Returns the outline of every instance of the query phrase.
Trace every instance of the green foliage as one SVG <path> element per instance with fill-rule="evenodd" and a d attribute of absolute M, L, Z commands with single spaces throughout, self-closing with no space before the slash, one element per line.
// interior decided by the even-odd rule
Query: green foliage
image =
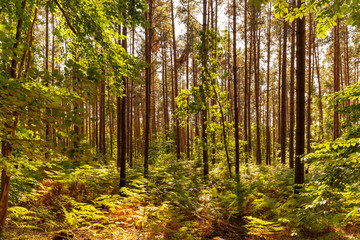
<path fill-rule="evenodd" d="M 284 0 L 277 0 L 272 3 L 274 9 L 275 17 L 277 18 L 284 17 L 285 20 L 291 22 L 298 18 L 301 19 L 309 13 L 315 13 L 315 18 L 317 29 L 317 37 L 325 38 L 332 27 L 336 25 L 336 19 L 341 18 L 347 16 L 347 24 L 355 26 L 360 26 L 360 17 L 358 5 L 359 4 L 358 0 L 347 0 L 346 2 L 339 0 L 334 1 L 326 0 L 322 0 L 302 1 L 301 7 L 295 7 L 289 12 L 289 4 Z M 256 9 L 260 9 L 261 4 L 266 3 L 270 1 L 258 0 L 250 0 L 248 4 L 254 4 Z"/>
<path fill-rule="evenodd" d="M 38 217 L 34 216 L 36 212 L 31 211 L 26 208 L 17 206 L 13 206 L 8 209 L 9 213 L 8 217 L 11 219 L 13 224 L 15 224 L 17 228 L 36 229 L 42 229 L 35 223 L 34 225 L 34 222 L 36 222 L 40 220 Z"/>
<path fill-rule="evenodd" d="M 64 213 L 64 222 L 69 225 L 71 226 L 78 227 L 79 225 L 86 226 L 93 226 L 94 223 L 96 227 L 105 227 L 101 224 L 99 224 L 100 221 L 104 221 L 108 219 L 104 214 L 103 212 L 95 208 L 93 205 L 84 203 L 80 203 L 72 200 L 70 202 L 73 207 L 69 212 L 65 207 L 61 207 Z"/>
<path fill-rule="evenodd" d="M 248 234 L 256 236 L 262 237 L 265 235 L 271 235 L 279 232 L 284 231 L 284 228 L 280 223 L 268 221 L 253 217 L 249 216 L 245 216 L 244 218 L 248 221 L 246 225 L 244 226 L 248 229 Z"/>

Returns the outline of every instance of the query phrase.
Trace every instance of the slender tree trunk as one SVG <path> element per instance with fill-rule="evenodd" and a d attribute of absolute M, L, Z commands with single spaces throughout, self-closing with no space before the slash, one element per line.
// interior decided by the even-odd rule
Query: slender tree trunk
<path fill-rule="evenodd" d="M 258 67 L 259 69 L 259 64 L 258 59 L 260 56 L 260 54 L 258 54 L 258 47 L 257 43 L 261 40 L 257 38 L 257 32 L 256 15 L 257 11 L 255 11 L 255 7 L 253 4 L 253 44 L 254 64 L 254 68 L 255 90 L 255 104 L 256 126 L 256 164 L 261 164 L 261 146 L 260 125 L 260 109 L 259 111 L 260 105 L 260 81 Z"/>
<path fill-rule="evenodd" d="M 146 29 L 145 34 L 145 60 L 147 64 L 149 64 L 147 68 L 145 70 L 145 102 L 146 106 L 145 117 L 145 136 L 144 157 L 144 176 L 147 177 L 148 175 L 148 171 L 149 165 L 148 161 L 149 157 L 149 144 L 150 122 L 150 109 L 151 101 L 150 103 L 151 97 L 151 56 L 152 34 L 152 28 L 153 0 L 148 0 L 149 10 L 148 14 L 147 12 L 146 14 L 146 18 L 150 25 L 150 27 Z"/>
<path fill-rule="evenodd" d="M 279 65 L 278 72 L 278 86 L 277 105 L 277 116 L 278 114 L 277 123 L 278 127 L 277 128 L 277 141 L 280 146 L 281 144 L 281 103 L 281 87 L 282 61 L 282 53 L 281 49 L 282 45 L 281 36 L 283 36 L 283 34 L 279 34 L 279 46 L 278 51 L 279 49 L 278 56 L 278 67 Z M 282 31 L 280 30 L 279 30 L 280 32 Z"/>
<path fill-rule="evenodd" d="M 295 117 L 295 113 L 294 108 L 295 110 L 294 101 L 294 88 L 295 82 L 294 84 L 295 71 L 294 67 L 295 59 L 295 21 L 292 22 L 291 39 L 291 44 L 290 75 L 290 115 L 289 136 L 289 166 L 290 168 L 294 168 L 294 131 Z M 292 0 L 292 8 L 296 8 L 296 1 Z"/>
<path fill-rule="evenodd" d="M 252 134 L 251 125 L 252 127 L 251 120 L 251 90 L 252 70 L 252 55 L 254 46 L 253 39 L 255 24 L 253 21 L 253 19 L 255 18 L 251 17 L 250 26 L 251 24 L 250 39 L 250 49 L 248 67 L 248 85 L 247 98 L 248 104 L 247 112 L 248 118 L 247 116 L 248 124 L 247 122 L 248 128 L 248 147 L 247 145 L 248 154 L 249 158 L 252 154 Z M 251 11 L 251 14 L 254 14 L 254 11 Z"/>
<path fill-rule="evenodd" d="M 322 100 L 322 91 L 321 82 L 320 69 L 319 64 L 318 49 L 318 45 L 316 48 L 316 51 L 314 52 L 315 56 L 316 70 L 318 83 L 319 99 L 319 103 L 320 121 L 320 125 L 321 137 L 323 140 L 324 136 L 323 121 L 323 108 L 321 98 Z"/>
<path fill-rule="evenodd" d="M 237 28 L 236 21 L 236 0 L 233 0 L 233 70 L 234 92 L 234 111 L 235 123 L 234 121 L 235 127 L 235 170 L 236 178 L 239 179 L 239 175 L 240 171 L 239 172 L 240 162 L 239 141 L 239 120 L 238 99 L 238 92 L 237 71 L 237 55 L 236 50 L 237 52 L 236 43 L 236 26 Z"/>
<path fill-rule="evenodd" d="M 49 76 L 49 5 L 48 7 L 49 2 L 46 2 L 45 11 L 46 18 L 45 31 L 45 68 L 46 76 Z M 46 121 L 46 137 L 45 139 L 48 145 L 51 135 L 51 128 L 48 120 L 44 120 Z M 46 78 L 45 80 L 46 82 L 46 86 L 49 87 L 49 79 Z M 50 109 L 48 108 L 46 108 L 46 115 L 49 115 L 50 113 Z M 46 151 L 45 155 L 46 159 L 48 157 L 48 153 Z"/>
<path fill-rule="evenodd" d="M 270 118 L 270 112 L 269 103 L 270 97 L 269 99 L 270 89 L 270 55 L 271 29 L 271 4 L 269 4 L 268 14 L 267 27 L 268 27 L 267 32 L 267 89 L 266 112 L 266 163 L 267 165 L 271 165 L 271 141 L 270 126 L 269 122 Z"/>
<path fill-rule="evenodd" d="M 164 124 L 165 138 L 167 141 L 168 137 L 168 133 L 169 121 L 168 110 L 167 91 L 167 63 L 166 44 L 166 40 L 164 34 L 163 37 L 163 45 L 162 49 L 163 61 L 163 77 L 162 75 L 163 81 L 163 104 L 164 110 L 163 108 L 164 120 Z"/>
<path fill-rule="evenodd" d="M 193 61 L 192 59 L 193 65 L 192 63 L 193 67 L 193 86 L 196 87 L 198 86 L 197 81 L 197 63 L 195 59 L 195 55 L 193 53 Z M 200 136 L 199 123 L 199 118 L 198 114 L 195 114 L 195 136 L 198 137 Z"/>
<path fill-rule="evenodd" d="M 54 14 L 52 14 L 52 21 L 51 19 L 52 25 L 52 30 L 53 34 L 52 35 L 52 50 L 51 57 L 52 55 L 51 64 L 51 71 L 53 75 L 55 68 L 55 33 L 54 35 L 55 27 L 55 21 Z M 53 135 L 52 139 L 53 143 L 56 143 L 56 129 L 54 128 L 52 128 L 52 135 Z M 54 79 L 52 77 L 52 83 L 54 83 Z"/>
<path fill-rule="evenodd" d="M 102 156 L 104 157 L 106 153 L 105 144 L 105 70 L 103 70 L 103 77 L 104 78 L 100 79 L 100 84 L 99 89 L 100 87 L 99 96 L 99 111 L 100 117 L 99 128 L 99 149 Z"/>
<path fill-rule="evenodd" d="M 99 150 L 99 126 L 98 121 L 99 123 L 98 108 L 98 94 L 95 94 L 95 103 L 94 101 L 95 107 L 95 139 L 96 151 L 98 154 Z"/>
<path fill-rule="evenodd" d="M 188 118 L 187 121 L 187 125 L 186 132 L 187 140 L 187 157 L 189 160 L 190 156 L 190 123 Z M 190 31 L 189 27 L 190 23 L 189 24 L 190 16 L 190 4 L 189 0 L 187 2 L 187 35 L 186 33 L 187 39 L 186 38 L 187 43 L 186 46 L 189 46 L 189 37 Z M 189 53 L 191 51 L 188 51 L 186 58 L 186 87 L 189 91 Z M 187 100 L 187 104 L 189 104 L 189 97 Z"/>
<path fill-rule="evenodd" d="M 286 163 L 286 136 L 287 124 L 286 107 L 287 97 L 286 99 L 287 93 L 287 81 L 286 77 L 287 65 L 287 55 L 286 57 L 287 49 L 287 37 L 288 25 L 286 21 L 285 21 L 283 25 L 284 29 L 283 36 L 283 48 L 282 67 L 282 71 L 281 98 L 281 137 L 280 135 L 281 143 L 281 163 L 284 164 Z"/>
<path fill-rule="evenodd" d="M 309 40 L 308 38 L 309 45 L 308 43 L 309 48 L 308 50 L 309 54 L 308 63 L 308 92 L 307 111 L 307 127 L 306 131 L 307 139 L 307 153 L 311 153 L 311 111 L 312 91 L 312 40 L 312 16 L 310 12 L 309 17 Z"/>
<path fill-rule="evenodd" d="M 334 28 L 334 92 L 336 92 L 340 91 L 340 48 L 339 33 L 339 29 L 340 21 L 338 18 L 336 21 L 336 25 Z M 338 111 L 337 113 L 338 105 L 334 105 L 334 127 L 333 138 L 334 140 L 340 137 L 340 131 L 339 127 L 340 123 L 340 117 Z"/>
<path fill-rule="evenodd" d="M 298 184 L 295 187 L 295 193 L 299 193 L 298 192 L 300 185 L 304 183 L 304 164 L 301 160 L 301 156 L 304 154 L 305 138 L 305 16 L 301 19 L 296 19 L 296 147 L 295 170 L 295 184 Z M 297 0 L 297 5 L 300 9 L 303 0 Z"/>
<path fill-rule="evenodd" d="M 110 156 L 112 159 L 113 149 L 113 132 L 114 128 L 113 130 L 112 117 L 113 119 L 111 108 L 111 100 L 110 89 L 108 88 L 108 102 L 109 118 L 109 127 L 110 133 L 109 131 L 110 139 Z M 108 86 L 110 86 L 110 83 L 109 78 L 107 82 Z"/>
<path fill-rule="evenodd" d="M 151 92 L 151 127 L 150 125 L 151 133 L 151 138 L 149 139 L 156 139 L 156 106 L 155 102 L 156 92 L 157 91 L 156 87 L 157 87 L 154 74 L 151 74 L 151 82 L 152 80 L 151 87 L 152 85 Z M 154 73 L 155 71 L 155 65 L 151 65 L 151 72 Z"/>
<path fill-rule="evenodd" d="M 250 122 L 248 121 L 250 117 L 248 114 L 249 104 L 249 81 L 250 83 L 248 76 L 248 62 L 247 64 L 248 58 L 248 49 L 247 28 L 247 0 L 244 0 L 244 28 L 245 40 L 244 38 L 245 45 L 244 70 L 244 79 L 244 109 L 244 140 L 248 142 L 245 146 L 245 162 L 248 163 L 248 159 L 250 154 L 249 141 L 249 132 L 250 127 L 248 123 Z"/>
<path fill-rule="evenodd" d="M 202 112 L 202 131 L 203 153 L 203 174 L 205 178 L 207 178 L 209 173 L 208 158 L 208 152 L 207 125 L 207 100 L 203 93 L 202 99 L 205 105 L 204 111 L 203 109 Z M 203 0 L 203 21 L 202 30 L 205 37 L 202 42 L 202 54 L 204 55 L 202 59 L 202 65 L 204 73 L 202 75 L 207 72 L 207 50 L 206 52 L 207 44 L 206 36 L 207 26 L 206 22 L 207 16 L 207 0 Z M 206 79 L 203 79 L 207 76 L 202 76 L 203 82 L 202 80 L 202 84 L 205 84 Z"/>
<path fill-rule="evenodd" d="M 254 57 L 254 67 L 255 89 L 255 100 L 256 122 L 256 164 L 260 164 L 262 163 L 261 150 L 261 144 L 260 123 L 260 87 L 259 66 L 259 62 L 260 54 L 259 50 L 260 38 L 260 32 L 258 33 L 259 37 L 258 39 L 257 34 L 257 27 L 255 27 L 254 32 L 254 45 L 253 43 L 254 51 L 253 49 Z M 256 13 L 254 9 L 254 23 L 256 23 L 255 16 Z"/>
<path fill-rule="evenodd" d="M 120 165 L 120 188 L 126 186 L 126 147 L 127 143 L 126 130 L 126 97 L 128 93 L 126 90 L 127 82 L 127 78 L 123 76 L 123 86 L 126 96 L 121 97 L 121 115 L 119 116 L 121 119 L 121 123 L 119 127 L 121 132 L 121 146 Z M 125 37 L 122 41 L 122 46 L 127 53 L 127 38 Z M 122 35 L 127 36 L 127 29 L 124 25 L 122 31 Z M 124 18 L 126 19 L 126 13 L 123 13 Z"/>
<path fill-rule="evenodd" d="M 174 83 L 175 88 L 175 92 L 174 97 L 176 98 L 178 95 L 178 85 L 177 58 L 177 47 L 176 43 L 175 26 L 175 22 L 174 11 L 173 0 L 171 0 L 171 6 L 172 26 L 172 34 L 173 40 L 174 68 L 174 77 L 175 85 Z M 175 126 L 176 142 L 175 140 L 176 145 L 176 149 L 177 159 L 180 159 L 180 134 L 179 121 L 175 114 L 174 113 L 175 122 Z"/>

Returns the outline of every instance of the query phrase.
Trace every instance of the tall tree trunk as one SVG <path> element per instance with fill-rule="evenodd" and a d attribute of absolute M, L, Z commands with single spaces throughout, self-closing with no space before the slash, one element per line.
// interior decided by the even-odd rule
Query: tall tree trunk
<path fill-rule="evenodd" d="M 197 79 L 197 63 L 195 59 L 195 55 L 194 53 L 192 58 L 193 72 L 193 86 L 196 87 L 198 86 Z M 195 114 L 195 135 L 196 137 L 200 137 L 199 122 L 199 115 L 197 114 Z"/>
<path fill-rule="evenodd" d="M 149 157 L 149 144 L 150 122 L 150 109 L 151 101 L 150 103 L 151 97 L 151 57 L 152 31 L 152 22 L 153 8 L 152 3 L 153 5 L 153 0 L 148 0 L 149 10 L 148 14 L 147 12 L 146 14 L 146 18 L 150 25 L 150 27 L 145 29 L 145 60 L 148 65 L 145 70 L 145 102 L 146 106 L 145 115 L 145 135 L 144 158 L 144 176 L 147 177 L 148 175 L 149 161 L 148 163 Z"/>
<path fill-rule="evenodd" d="M 46 21 L 45 28 L 45 68 L 46 76 L 49 76 L 49 5 L 48 7 L 49 2 L 47 2 L 45 8 Z M 47 143 L 48 144 L 50 140 L 51 131 L 50 126 L 48 119 L 45 120 L 46 124 L 46 137 L 45 139 Z M 46 78 L 45 80 L 46 82 L 46 86 L 49 87 L 49 79 Z M 50 109 L 48 108 L 46 108 L 46 115 L 49 115 L 50 113 Z M 46 151 L 45 155 L 46 159 L 48 157 L 48 153 Z"/>
<path fill-rule="evenodd" d="M 99 146 L 100 154 L 104 157 L 106 152 L 105 145 L 105 70 L 103 70 L 103 78 L 100 79 L 99 90 L 99 112 L 100 116 L 99 120 Z"/>
<path fill-rule="evenodd" d="M 289 166 L 290 168 L 294 168 L 294 134 L 295 114 L 294 108 L 295 110 L 294 101 L 294 84 L 295 71 L 294 67 L 295 59 L 295 21 L 292 22 L 291 37 L 291 48 L 290 69 L 290 115 L 289 136 Z M 296 6 L 296 1 L 292 0 L 292 8 L 294 9 Z"/>
<path fill-rule="evenodd" d="M 109 87 L 107 93 L 108 91 L 108 102 L 109 118 L 109 126 L 110 142 L 110 156 L 112 159 L 113 149 L 113 118 L 111 108 L 111 103 L 110 86 L 110 82 L 108 78 L 107 84 Z"/>
<path fill-rule="evenodd" d="M 98 121 L 99 123 L 98 110 L 98 94 L 95 94 L 95 103 L 94 101 L 95 107 L 95 116 L 94 114 L 95 118 L 95 141 L 96 151 L 98 154 L 99 150 L 99 126 Z"/>
<path fill-rule="evenodd" d="M 277 105 L 277 116 L 278 114 L 277 123 L 278 127 L 277 128 L 277 141 L 280 146 L 281 144 L 281 103 L 281 85 L 282 67 L 282 47 L 281 49 L 282 45 L 281 36 L 283 36 L 283 34 L 279 34 L 279 46 L 278 51 L 279 49 L 278 56 L 278 86 Z M 279 30 L 280 32 L 282 31 L 280 30 Z"/>
<path fill-rule="evenodd" d="M 53 75 L 55 68 L 55 33 L 54 35 L 55 27 L 55 21 L 54 14 L 52 14 L 52 21 L 51 19 L 52 25 L 52 33 L 53 31 L 52 38 L 52 50 L 51 57 L 52 55 L 51 64 L 51 71 Z M 53 140 L 52 138 L 53 143 L 56 143 L 56 132 L 55 128 L 52 128 L 52 130 Z M 54 83 L 54 79 L 52 77 L 52 83 Z"/>
<path fill-rule="evenodd" d="M 151 123 L 150 127 L 151 131 L 151 138 L 149 139 L 156 139 L 156 106 L 155 102 L 157 87 L 155 79 L 155 74 L 151 74 L 151 87 L 152 85 L 151 92 Z M 152 65 L 151 68 L 151 72 L 154 73 L 155 71 L 155 65 Z"/>
<path fill-rule="evenodd" d="M 187 25 L 186 42 L 186 47 L 190 46 L 189 45 L 189 40 L 190 28 L 189 29 L 190 22 L 189 24 L 190 16 L 190 1 L 188 0 L 187 3 Z M 186 152 L 187 154 L 187 158 L 190 158 L 190 126 L 189 117 L 187 120 L 186 137 L 187 135 L 187 144 L 186 142 L 187 148 Z M 186 87 L 189 91 L 189 52 L 191 51 L 188 51 L 186 58 Z M 187 100 L 187 104 L 189 104 L 189 97 Z"/>
<path fill-rule="evenodd" d="M 126 92 L 127 81 L 127 77 L 123 77 L 123 88 L 125 92 L 126 96 L 123 96 L 121 100 L 121 115 L 119 116 L 121 119 L 121 123 L 119 127 L 120 128 L 121 136 L 121 145 L 120 166 L 120 188 L 126 186 L 126 148 L 127 144 L 126 119 L 126 100 L 128 92 Z M 127 28 L 123 25 L 122 33 L 125 37 L 122 41 L 122 46 L 127 53 Z M 126 13 L 123 13 L 124 18 L 126 19 Z"/>
<path fill-rule="evenodd" d="M 287 49 L 287 35 L 288 25 L 286 21 L 285 21 L 283 25 L 284 30 L 283 31 L 283 48 L 282 67 L 282 71 L 281 98 L 281 137 L 280 135 L 281 143 L 281 163 L 284 164 L 286 163 L 286 136 L 287 124 L 286 107 L 287 97 L 286 99 L 287 93 L 287 81 L 286 77 L 287 65 L 287 55 L 286 57 Z"/>
<path fill-rule="evenodd" d="M 300 185 L 304 183 L 304 164 L 301 160 L 301 156 L 304 154 L 305 138 L 305 17 L 296 19 L 296 142 L 295 175 L 295 184 L 297 184 L 295 188 L 295 193 L 298 193 Z M 297 5 L 300 9 L 303 0 L 297 0 Z"/>
<path fill-rule="evenodd" d="M 245 161 L 247 164 L 250 153 L 249 146 L 249 137 L 248 135 L 250 126 L 248 124 L 248 120 L 250 117 L 248 114 L 249 103 L 248 99 L 249 93 L 249 89 L 248 66 L 248 62 L 247 64 L 248 58 L 248 49 L 247 28 L 247 0 L 244 0 L 244 30 L 245 38 L 244 36 L 245 45 L 244 70 L 244 79 L 244 124 L 243 122 L 244 128 L 244 140 L 248 142 L 245 146 Z"/>
<path fill-rule="evenodd" d="M 248 145 L 247 147 L 249 159 L 251 157 L 252 153 L 252 143 L 251 116 L 251 90 L 252 70 L 252 55 L 254 46 L 253 39 L 255 24 L 253 21 L 253 17 L 251 17 L 250 22 L 251 27 L 250 36 L 250 49 L 248 67 L 248 81 L 247 102 L 247 112 L 248 118 L 247 116 L 248 124 L 247 122 L 248 128 Z M 251 14 L 254 14 L 254 11 L 251 11 Z"/>
<path fill-rule="evenodd" d="M 271 38 L 271 4 L 269 4 L 268 14 L 267 25 L 268 29 L 267 30 L 267 88 L 266 93 L 267 91 L 266 108 L 266 163 L 267 165 L 271 165 L 271 141 L 270 126 L 269 122 L 270 118 L 269 112 L 270 113 L 269 103 L 270 97 L 269 99 L 270 89 L 270 46 Z"/>
<path fill-rule="evenodd" d="M 307 110 L 307 126 L 306 130 L 307 140 L 307 153 L 311 153 L 311 111 L 312 91 L 312 40 L 312 15 L 310 12 L 309 17 L 309 35 L 308 44 L 309 48 L 308 49 L 309 54 L 308 61 L 308 91 Z"/>
<path fill-rule="evenodd" d="M 235 123 L 234 121 L 235 127 L 235 170 L 236 178 L 239 179 L 239 175 L 240 171 L 239 172 L 240 162 L 239 141 L 239 120 L 238 99 L 238 92 L 237 71 L 237 55 L 236 50 L 237 52 L 236 43 L 236 26 L 237 28 L 236 21 L 236 0 L 233 0 L 233 70 L 234 92 L 234 111 Z"/>
<path fill-rule="evenodd" d="M 174 79 L 175 83 L 174 85 L 175 89 L 174 90 L 175 92 L 174 97 L 176 98 L 178 95 L 178 81 L 177 53 L 176 37 L 175 32 L 175 22 L 174 11 L 173 0 L 171 0 L 171 6 L 172 26 L 172 32 L 173 44 L 174 64 Z M 175 123 L 175 127 L 176 141 L 175 140 L 176 147 L 176 151 L 177 159 L 180 159 L 180 134 L 179 121 L 174 112 Z"/>
<path fill-rule="evenodd" d="M 204 110 L 202 110 L 202 131 L 203 153 L 203 174 L 205 178 L 207 178 L 209 173 L 208 158 L 208 152 L 207 125 L 207 99 L 205 95 L 204 97 L 204 92 L 202 98 L 202 99 L 205 105 L 205 106 Z M 207 10 L 207 0 L 203 0 L 203 19 L 202 30 L 205 38 L 203 39 L 202 40 L 202 55 L 203 53 L 202 62 L 202 67 L 204 72 L 202 75 L 202 84 L 206 84 L 205 81 L 207 76 L 203 75 L 207 72 L 207 38 L 206 34 L 207 28 L 206 20 Z"/>
<path fill-rule="evenodd" d="M 340 48 L 339 33 L 339 29 L 340 21 L 338 18 L 336 21 L 336 25 L 334 28 L 334 92 L 338 92 L 340 89 Z M 334 140 L 340 137 L 340 131 L 339 127 L 340 123 L 340 117 L 338 111 L 337 113 L 338 105 L 334 105 L 334 125 L 333 138 Z"/>
<path fill-rule="evenodd" d="M 320 119 L 320 123 L 321 139 L 325 138 L 324 137 L 323 119 L 323 108 L 321 98 L 322 100 L 322 94 L 321 79 L 320 72 L 319 61 L 318 50 L 318 46 L 316 46 L 316 51 L 314 52 L 315 56 L 316 70 L 318 83 L 319 99 L 319 105 Z"/>
<path fill-rule="evenodd" d="M 163 45 L 162 49 L 163 61 L 163 77 L 162 75 L 163 81 L 163 103 L 164 125 L 165 137 L 166 141 L 168 139 L 168 135 L 169 119 L 168 110 L 167 91 L 167 61 L 166 44 L 166 40 L 164 34 L 163 36 Z"/>
<path fill-rule="evenodd" d="M 256 122 L 256 164 L 261 164 L 262 162 L 261 149 L 261 144 L 260 123 L 260 84 L 259 67 L 260 50 L 259 46 L 260 42 L 260 30 L 258 33 L 257 28 L 258 27 L 255 27 L 254 32 L 254 45 L 253 43 L 254 51 L 253 49 L 254 57 L 254 67 L 255 89 L 255 100 Z M 254 9 L 254 17 L 253 15 L 255 26 L 257 26 L 257 24 L 255 18 L 256 13 Z"/>

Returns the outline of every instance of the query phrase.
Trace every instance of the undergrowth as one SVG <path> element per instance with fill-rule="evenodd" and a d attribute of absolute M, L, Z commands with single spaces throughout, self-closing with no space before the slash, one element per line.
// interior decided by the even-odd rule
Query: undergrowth
<path fill-rule="evenodd" d="M 127 187 L 119 190 L 119 175 L 114 165 L 106 165 L 92 162 L 84 163 L 73 162 L 68 159 L 57 159 L 36 171 L 31 171 L 25 166 L 20 166 L 19 171 L 23 173 L 13 177 L 13 186 L 11 190 L 7 230 L 9 240 L 41 233 L 51 238 L 63 230 L 70 231 L 70 235 L 81 236 L 85 239 L 182 239 L 210 239 L 217 236 L 227 239 L 346 239 L 350 236 L 359 236 L 358 231 L 350 226 L 359 226 L 359 197 L 353 192 L 340 191 L 335 192 L 321 184 L 319 177 L 322 173 L 320 169 L 312 167 L 306 177 L 306 184 L 300 195 L 293 195 L 293 170 L 278 166 L 258 166 L 250 164 L 241 168 L 240 182 L 227 177 L 226 166 L 222 163 L 214 165 L 207 181 L 201 177 L 201 165 L 198 158 L 177 160 L 172 153 L 161 152 L 158 157 L 152 159 L 153 165 L 149 178 L 143 178 L 141 166 L 136 166 L 127 170 Z"/>

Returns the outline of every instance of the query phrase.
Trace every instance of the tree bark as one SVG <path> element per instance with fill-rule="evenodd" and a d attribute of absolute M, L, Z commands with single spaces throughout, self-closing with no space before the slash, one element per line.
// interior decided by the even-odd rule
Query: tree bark
<path fill-rule="evenodd" d="M 287 65 L 287 55 L 286 57 L 287 49 L 287 37 L 288 25 L 286 21 L 285 21 L 283 25 L 284 30 L 283 35 L 283 48 L 282 67 L 282 71 L 281 98 L 281 137 L 280 135 L 281 142 L 281 163 L 284 164 L 286 163 L 286 141 L 287 119 L 286 113 L 287 91 L 287 81 L 286 77 Z"/>
<path fill-rule="evenodd" d="M 127 77 L 123 77 L 123 87 L 126 96 L 123 96 L 121 100 L 121 116 L 120 114 L 121 122 L 120 126 L 121 136 L 121 147 L 120 166 L 120 188 L 126 186 L 126 148 L 127 144 L 126 119 L 126 100 L 128 92 L 126 92 L 127 81 Z M 127 27 L 123 26 L 122 33 L 125 37 L 122 41 L 122 46 L 127 53 Z M 124 18 L 126 18 L 126 13 L 123 13 Z"/>
<path fill-rule="evenodd" d="M 338 92 L 340 89 L 340 48 L 339 33 L 339 29 L 340 21 L 338 18 L 336 21 L 336 25 L 334 28 L 334 92 Z M 340 131 L 339 127 L 340 123 L 340 119 L 339 112 L 337 112 L 338 106 L 339 105 L 335 105 L 334 108 L 334 125 L 333 138 L 334 140 L 340 137 Z"/>
<path fill-rule="evenodd" d="M 312 44 L 313 40 L 312 37 L 312 16 L 310 12 L 309 17 L 309 37 L 308 42 L 309 42 L 308 46 L 309 46 L 308 50 L 309 54 L 308 61 L 308 92 L 307 111 L 307 126 L 306 130 L 307 140 L 307 153 L 311 153 L 311 111 L 312 91 Z"/>
<path fill-rule="evenodd" d="M 294 133 L 295 117 L 295 113 L 294 108 L 295 110 L 294 101 L 294 84 L 295 71 L 294 67 L 295 59 L 295 21 L 292 22 L 291 39 L 291 49 L 290 70 L 290 112 L 289 137 L 289 166 L 290 168 L 294 168 Z M 292 0 L 292 8 L 296 8 L 296 1 Z"/>
<path fill-rule="evenodd" d="M 148 65 L 145 70 L 145 103 L 146 107 L 145 114 L 145 136 L 144 157 L 144 176 L 148 178 L 149 164 L 149 143 L 150 123 L 151 91 L 151 55 L 152 33 L 152 25 L 153 5 L 153 0 L 148 0 L 149 10 L 146 14 L 146 18 L 150 25 L 150 27 L 145 29 L 145 60 Z"/>
<path fill-rule="evenodd" d="M 321 98 L 322 100 L 322 94 L 321 79 L 319 63 L 318 50 L 318 45 L 316 48 L 316 51 L 314 52 L 315 56 L 316 70 L 318 83 L 319 99 L 319 105 L 320 119 L 320 123 L 321 139 L 325 138 L 324 137 L 323 119 L 323 108 Z"/>
<path fill-rule="evenodd" d="M 295 193 L 299 193 L 299 189 L 304 182 L 304 164 L 301 160 L 301 158 L 304 153 L 305 139 L 305 17 L 296 19 L 296 147 L 295 170 Z M 303 0 L 297 0 L 297 5 L 300 9 Z"/>
<path fill-rule="evenodd" d="M 248 58 L 248 49 L 247 28 L 247 0 L 244 0 L 244 32 L 245 36 L 244 39 L 245 45 L 244 70 L 244 79 L 244 110 L 244 140 L 248 142 L 247 143 L 244 148 L 245 148 L 245 162 L 248 163 L 248 159 L 250 155 L 249 131 L 250 127 L 249 125 L 249 121 L 248 121 L 250 117 L 248 114 L 249 104 L 250 103 L 249 99 L 249 88 L 248 67 L 248 62 L 247 64 Z"/>
<path fill-rule="evenodd" d="M 234 124 L 235 124 L 234 128 L 235 132 L 235 170 L 236 178 L 239 179 L 240 170 L 240 161 L 239 142 L 239 120 L 238 99 L 238 92 L 237 71 L 237 55 L 236 50 L 237 52 L 236 43 L 236 26 L 237 28 L 236 21 L 236 0 L 233 0 L 233 70 L 234 92 L 234 116 L 235 120 Z"/>
<path fill-rule="evenodd" d="M 266 163 L 267 165 L 271 165 L 271 141 L 270 126 L 269 122 L 270 118 L 270 112 L 269 103 L 270 97 L 269 99 L 270 89 L 270 55 L 271 29 L 271 4 L 269 4 L 268 14 L 267 25 L 268 29 L 267 30 L 267 88 L 266 93 L 267 91 L 266 108 Z"/>
<path fill-rule="evenodd" d="M 258 58 L 261 56 L 258 52 L 258 43 L 260 43 L 260 35 L 258 40 L 257 33 L 256 14 L 255 6 L 253 4 L 253 45 L 253 51 L 254 69 L 255 91 L 255 103 L 256 125 L 256 164 L 261 164 L 262 160 L 261 155 L 261 145 L 260 124 L 260 114 L 259 110 L 260 100 L 260 96 L 259 67 L 259 63 Z"/>
<path fill-rule="evenodd" d="M 172 30 L 173 46 L 174 62 L 174 81 L 175 81 L 174 85 L 175 89 L 174 90 L 175 92 L 174 97 L 176 98 L 178 95 L 178 75 L 177 56 L 177 47 L 176 43 L 175 26 L 175 22 L 174 11 L 173 0 L 171 0 L 171 4 Z M 177 159 L 180 159 L 180 134 L 179 121 L 174 112 L 175 123 L 175 127 L 176 141 L 175 140 L 176 147 L 176 151 Z M 176 109 L 176 105 L 175 103 L 175 107 Z"/>
<path fill-rule="evenodd" d="M 203 174 L 205 178 L 207 178 L 209 173 L 208 158 L 208 152 L 207 125 L 207 102 L 206 97 L 203 92 L 203 96 L 202 99 L 205 105 L 204 110 L 202 110 L 202 117 L 201 115 L 202 121 L 202 126 L 203 158 Z M 203 39 L 202 46 L 202 54 L 204 55 L 202 59 L 202 66 L 204 70 L 202 84 L 205 84 L 205 79 L 204 73 L 208 72 L 207 71 L 207 50 L 206 52 L 207 44 L 206 36 L 207 26 L 206 22 L 207 8 L 207 0 L 203 0 L 203 20 L 202 29 L 205 39 Z"/>

